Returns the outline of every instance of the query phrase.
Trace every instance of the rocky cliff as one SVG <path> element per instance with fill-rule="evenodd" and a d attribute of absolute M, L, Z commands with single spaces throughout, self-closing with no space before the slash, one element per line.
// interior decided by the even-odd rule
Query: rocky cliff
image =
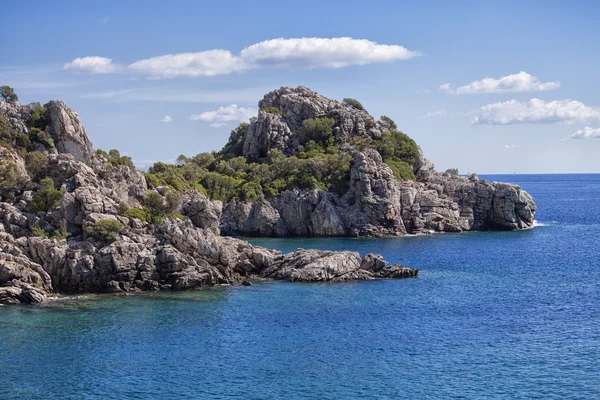
<path fill-rule="evenodd" d="M 532 227 L 537 207 L 532 197 L 517 185 L 480 180 L 475 174 L 467 178 L 459 175 L 457 169 L 438 173 L 420 150 L 418 156 L 411 166 L 416 177 L 415 181 L 399 181 L 377 151 L 371 148 L 358 148 L 351 143 L 357 138 L 378 139 L 388 128 L 383 121 L 376 121 L 364 110 L 350 107 L 338 101 L 329 99 L 304 87 L 280 89 L 267 94 L 260 102 L 258 117 L 250 123 L 243 141 L 243 156 L 250 160 L 258 160 L 274 148 L 290 156 L 302 150 L 298 135 L 306 119 L 331 118 L 335 121 L 333 131 L 336 145 L 353 157 L 348 191 L 340 195 L 319 190 L 307 191 L 283 191 L 275 197 L 249 204 L 233 200 L 224 205 L 221 220 L 221 231 L 228 235 L 275 236 L 396 236 L 408 233 L 457 232 L 476 230 L 518 230 Z M 264 110 L 278 110 L 274 114 Z"/>
<path fill-rule="evenodd" d="M 161 215 L 150 222 L 131 216 L 124 216 L 124 209 L 141 206 L 151 193 L 163 203 L 168 201 L 169 188 L 150 190 L 142 173 L 94 151 L 90 140 L 77 114 L 61 102 L 50 102 L 43 107 L 43 115 L 35 115 L 31 107 L 0 102 L 0 134 L 4 144 L 0 148 L 0 171 L 3 175 L 3 200 L 0 204 L 0 304 L 41 302 L 58 293 L 125 292 L 144 290 L 182 290 L 224 284 L 234 284 L 254 278 L 281 279 L 295 281 L 341 281 L 361 279 L 414 277 L 419 271 L 396 265 L 389 266 L 379 255 L 369 254 L 363 257 L 354 252 L 336 252 L 299 249 L 289 254 L 254 246 L 238 239 L 221 236 L 222 203 L 210 200 L 199 191 L 185 191 L 173 215 Z M 260 204 L 239 206 L 260 209 Z M 263 223 L 267 227 L 272 225 L 270 220 Z"/>

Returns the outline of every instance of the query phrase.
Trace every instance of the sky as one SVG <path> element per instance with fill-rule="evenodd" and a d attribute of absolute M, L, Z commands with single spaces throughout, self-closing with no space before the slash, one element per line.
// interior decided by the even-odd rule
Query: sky
<path fill-rule="evenodd" d="M 352 1 L 255 2 L 155 1 L 50 2 L 36 1 L 3 3 L 3 33 L 0 37 L 0 85 L 13 86 L 22 103 L 62 100 L 78 112 L 95 147 L 107 150 L 114 148 L 131 157 L 140 169 L 159 161 L 173 162 L 180 154 L 189 156 L 222 148 L 234 127 L 257 113 L 257 103 L 266 93 L 284 86 L 306 86 L 330 98 L 357 98 L 373 116 L 386 115 L 394 119 L 401 130 L 416 140 L 439 171 L 457 167 L 461 173 L 600 173 L 600 81 L 597 77 L 600 64 L 600 2 L 592 1 L 454 1 Z"/>

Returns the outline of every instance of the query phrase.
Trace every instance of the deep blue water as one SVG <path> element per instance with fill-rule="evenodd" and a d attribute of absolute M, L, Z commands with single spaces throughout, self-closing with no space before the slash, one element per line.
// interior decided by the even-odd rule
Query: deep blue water
<path fill-rule="evenodd" d="M 213 398 L 408 398 L 479 399 L 483 398 L 600 399 L 600 175 L 507 175 L 487 178 L 518 183 L 536 198 L 540 226 L 525 232 L 446 234 L 388 239 L 256 239 L 253 243 L 289 251 L 299 247 L 382 253 L 387 260 L 422 269 L 418 279 L 337 284 L 301 284 L 266 282 L 249 287 L 127 296 L 95 296 L 38 306 L 0 307 L 0 397 L 32 399 Z"/>

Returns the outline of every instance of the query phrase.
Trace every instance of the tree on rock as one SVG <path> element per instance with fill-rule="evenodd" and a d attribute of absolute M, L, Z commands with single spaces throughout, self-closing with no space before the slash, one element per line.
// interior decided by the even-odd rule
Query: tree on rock
<path fill-rule="evenodd" d="M 5 101 L 9 103 L 15 103 L 18 101 L 18 97 L 11 86 L 3 86 L 1 87 L 0 88 L 0 97 L 1 97 L 3 101 Z"/>

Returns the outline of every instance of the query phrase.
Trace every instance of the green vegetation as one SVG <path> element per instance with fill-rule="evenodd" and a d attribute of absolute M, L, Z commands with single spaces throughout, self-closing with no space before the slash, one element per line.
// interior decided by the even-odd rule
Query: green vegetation
<path fill-rule="evenodd" d="M 0 88 L 0 97 L 3 101 L 11 103 L 15 103 L 18 101 L 18 97 L 15 93 L 13 88 L 9 86 L 3 86 L 1 87 Z"/>
<path fill-rule="evenodd" d="M 42 229 L 39 225 L 39 223 L 36 223 L 35 225 L 31 227 L 31 231 L 34 235 L 35 236 L 44 236 L 49 238 L 54 239 L 60 240 L 65 239 L 71 235 L 67 232 L 61 229 L 57 229 L 50 231 L 49 232 Z"/>
<path fill-rule="evenodd" d="M 121 222 L 114 220 L 100 220 L 95 223 L 95 225 L 87 227 L 85 230 L 87 234 L 99 240 L 109 243 L 114 242 L 117 238 L 119 233 L 123 230 L 124 226 Z"/>
<path fill-rule="evenodd" d="M 264 112 L 277 115 L 282 115 L 282 112 L 276 107 L 267 107 L 263 109 Z"/>
<path fill-rule="evenodd" d="M 55 146 L 54 142 L 49 132 L 46 119 L 46 110 L 41 104 L 36 102 L 28 105 L 31 111 L 30 118 L 25 122 L 29 130 L 30 134 L 23 134 L 13 127 L 9 120 L 4 116 L 0 115 L 0 145 L 11 148 L 23 157 L 29 152 L 42 151 L 53 149 Z"/>
<path fill-rule="evenodd" d="M 412 170 L 412 166 L 415 162 L 418 156 L 418 147 L 415 141 L 405 134 L 399 131 L 394 131 L 390 132 L 384 132 L 379 140 L 366 137 L 356 138 L 350 143 L 358 149 L 373 148 L 379 152 L 383 160 L 392 170 L 397 180 L 415 180 L 415 176 Z"/>
<path fill-rule="evenodd" d="M 185 219 L 184 215 L 175 213 L 176 210 L 181 203 L 181 197 L 179 193 L 172 191 L 168 192 L 164 198 L 156 192 L 151 191 L 147 195 L 145 201 L 145 207 L 141 208 L 130 208 L 124 203 L 119 203 L 118 213 L 126 217 L 139 219 L 143 221 L 155 224 L 160 224 L 163 218 L 176 219 Z"/>
<path fill-rule="evenodd" d="M 242 156 L 243 148 L 243 141 L 248 129 L 248 123 L 243 122 L 232 131 L 228 142 L 223 148 L 219 154 L 223 156 L 224 159 L 230 159 L 230 158 Z M 200 156 L 206 158 L 208 157 L 208 153 L 201 153 L 204 155 L 199 155 L 195 157 Z M 201 159 L 196 161 L 202 161 Z M 206 164 L 205 162 L 200 164 Z"/>
<path fill-rule="evenodd" d="M 343 100 L 343 104 L 346 106 L 359 110 L 367 112 L 363 106 L 358 100 L 351 98 L 344 98 Z"/>
<path fill-rule="evenodd" d="M 311 120 L 304 125 L 307 138 L 313 138 L 319 141 L 309 140 L 305 147 L 306 152 L 301 152 L 298 156 L 286 157 L 278 150 L 271 150 L 265 158 L 257 163 L 250 163 L 233 148 L 240 145 L 247 126 L 243 124 L 232 132 L 232 140 L 220 153 L 202 153 L 190 158 L 185 158 L 180 165 L 154 164 L 146 175 L 150 187 L 168 186 L 177 191 L 192 189 L 198 189 L 213 199 L 226 202 L 232 199 L 247 201 L 255 201 L 264 197 L 273 197 L 283 190 L 304 189 L 320 189 L 343 193 L 347 187 L 352 156 L 340 152 L 333 145 L 332 130 L 333 118 L 332 119 Z"/>
<path fill-rule="evenodd" d="M 39 181 L 42 177 L 42 173 L 45 171 L 48 161 L 46 152 L 41 152 L 36 151 L 25 154 L 25 162 L 27 171 L 33 181 Z"/>
<path fill-rule="evenodd" d="M 385 129 L 390 132 L 397 131 L 397 126 L 395 122 L 390 118 L 385 115 L 381 115 L 380 119 Z"/>
<path fill-rule="evenodd" d="M 0 162 L 0 201 L 13 202 L 19 186 L 25 183 L 25 179 L 20 175 L 16 165 L 11 162 Z"/>
<path fill-rule="evenodd" d="M 319 118 L 317 119 L 307 119 L 302 122 L 302 126 L 298 133 L 299 140 L 301 144 L 306 144 L 310 141 L 313 141 L 318 144 L 325 145 L 332 145 L 334 140 L 332 134 L 335 121 L 333 118 Z"/>
<path fill-rule="evenodd" d="M 41 186 L 28 205 L 28 211 L 34 213 L 43 212 L 47 212 L 59 206 L 62 197 L 64 193 L 62 191 L 55 189 L 53 180 L 50 178 L 45 178 L 40 181 Z"/>
<path fill-rule="evenodd" d="M 121 156 L 119 151 L 115 149 L 111 149 L 108 153 L 106 151 L 99 149 L 96 150 L 96 155 L 104 158 L 108 161 L 110 166 L 119 165 L 124 165 L 128 167 L 133 170 L 136 170 L 135 166 L 132 161 L 132 159 L 128 156 Z"/>

